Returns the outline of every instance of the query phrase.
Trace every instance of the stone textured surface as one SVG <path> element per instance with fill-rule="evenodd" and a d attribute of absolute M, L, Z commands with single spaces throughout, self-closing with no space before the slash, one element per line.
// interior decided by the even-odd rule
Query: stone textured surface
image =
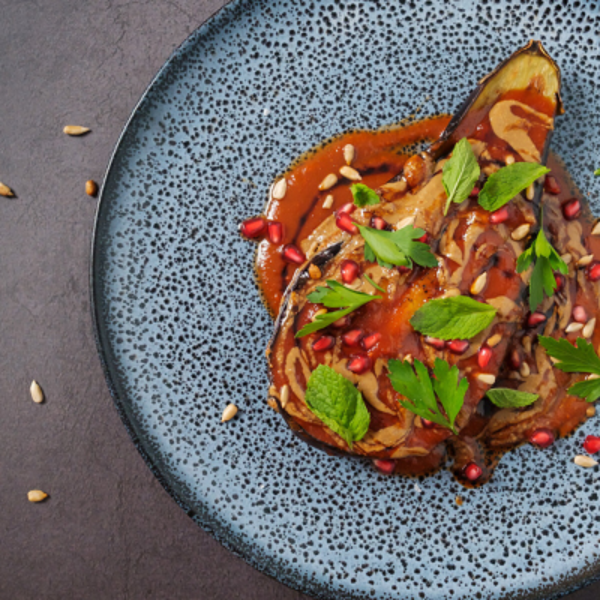
<path fill-rule="evenodd" d="M 306 598 L 250 568 L 201 531 L 162 490 L 127 437 L 108 394 L 93 341 L 88 300 L 88 261 L 95 202 L 84 194 L 84 181 L 90 177 L 100 181 L 121 127 L 152 76 L 181 41 L 223 2 L 76 2 L 72 0 L 49 0 L 41 5 L 26 1 L 0 0 L 0 82 L 0 180 L 15 188 L 17 200 L 0 199 L 0 385 L 2 404 L 0 427 L 0 598 L 135 598 L 278 599 Z M 65 123 L 90 125 L 94 133 L 84 138 L 68 138 L 60 132 Z M 30 401 L 27 388 L 34 377 L 41 383 L 48 401 L 39 406 Z M 47 491 L 52 497 L 40 506 L 27 503 L 26 492 L 34 487 Z M 590 600 L 600 595 L 600 584 L 569 596 L 575 600 Z"/>

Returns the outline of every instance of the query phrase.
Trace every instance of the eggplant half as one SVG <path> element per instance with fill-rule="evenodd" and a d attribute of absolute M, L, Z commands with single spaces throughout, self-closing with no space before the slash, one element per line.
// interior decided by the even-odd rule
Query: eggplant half
<path fill-rule="evenodd" d="M 456 423 L 459 437 L 469 435 L 468 428 L 484 395 L 502 371 L 510 340 L 527 315 L 527 277 L 516 272 L 516 260 L 528 245 L 529 237 L 538 227 L 541 184 L 516 197 L 499 214 L 486 212 L 477 202 L 477 188 L 468 200 L 444 213 L 447 198 L 442 183 L 442 168 L 458 141 L 467 137 L 481 169 L 480 189 L 486 177 L 512 161 L 545 162 L 555 117 L 562 113 L 559 69 L 538 42 L 530 42 L 483 79 L 452 119 L 446 130 L 427 150 L 408 159 L 402 174 L 378 190 L 381 203 L 353 211 L 352 222 L 398 230 L 410 223 L 424 230 L 439 265 L 433 268 L 389 269 L 365 260 L 362 236 L 336 227 L 336 216 L 330 216 L 308 239 L 307 263 L 299 269 L 286 291 L 267 352 L 272 384 L 269 392 L 291 429 L 304 439 L 324 449 L 401 462 L 419 460 L 431 468 L 441 460 L 443 443 L 451 437 L 451 430 L 428 423 L 401 405 L 387 375 L 389 359 L 418 359 L 431 369 L 437 356 L 456 366 L 470 385 Z M 355 384 L 362 394 L 372 417 L 368 433 L 351 447 L 308 409 L 304 398 L 308 377 L 319 364 L 327 364 Z M 473 339 L 449 344 L 423 337 L 409 323 L 415 312 L 431 299 L 458 295 L 471 296 L 498 309 L 493 323 Z M 381 294 L 382 299 L 365 305 L 327 329 L 301 338 L 295 335 L 324 308 L 309 301 L 308 295 L 331 279 L 341 281 L 345 261 L 356 262 L 360 274 L 350 287 L 371 294 Z M 318 352 L 312 346 L 323 334 L 334 340 L 331 348 Z M 386 292 L 379 293 L 365 276 Z M 482 349 L 487 358 L 481 361 Z"/>

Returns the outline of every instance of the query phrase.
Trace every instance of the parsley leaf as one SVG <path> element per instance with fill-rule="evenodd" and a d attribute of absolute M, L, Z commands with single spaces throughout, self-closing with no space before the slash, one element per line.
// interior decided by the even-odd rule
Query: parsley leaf
<path fill-rule="evenodd" d="M 432 379 L 425 365 L 418 360 L 414 360 L 414 368 L 406 361 L 390 360 L 388 365 L 390 370 L 389 378 L 395 391 L 409 400 L 398 400 L 402 406 L 423 418 L 450 429 L 456 434 L 456 430 L 454 426 L 455 420 L 464 402 L 464 397 L 469 385 L 466 377 L 459 381 L 459 370 L 456 366 L 450 367 L 446 361 L 436 358 L 433 371 L 435 378 Z M 444 410 L 440 410 L 439 403 Z"/>
<path fill-rule="evenodd" d="M 362 207 L 370 205 L 375 205 L 380 203 L 381 199 L 377 193 L 374 190 L 363 184 L 358 183 L 350 186 L 350 190 L 353 196 L 354 204 L 358 207 Z"/>
<path fill-rule="evenodd" d="M 544 336 L 538 336 L 541 345 L 545 348 L 548 355 L 559 360 L 555 367 L 566 372 L 579 372 L 600 375 L 600 359 L 596 353 L 592 344 L 581 338 L 577 338 L 575 347 L 565 339 L 556 339 Z M 574 384 L 568 389 L 569 393 L 585 398 L 590 403 L 600 398 L 600 379 L 591 379 Z"/>
<path fill-rule="evenodd" d="M 381 287 L 378 285 L 365 273 L 363 276 L 374 288 L 382 292 L 382 293 L 386 293 L 386 290 Z"/>
<path fill-rule="evenodd" d="M 489 211 L 493 211 L 497 210 L 514 198 L 519 193 L 525 189 L 539 177 L 550 172 L 550 169 L 538 163 L 522 162 L 517 162 L 503 167 L 496 172 L 489 176 L 485 184 L 478 197 L 479 204 L 485 209 Z"/>
<path fill-rule="evenodd" d="M 308 408 L 333 431 L 342 437 L 351 449 L 353 442 L 362 439 L 367 432 L 370 422 L 370 414 L 361 394 L 353 384 L 343 376 L 330 367 L 320 364 L 312 373 L 307 383 L 305 399 Z"/>
<path fill-rule="evenodd" d="M 487 391 L 486 395 L 495 406 L 502 408 L 515 408 L 528 406 L 534 403 L 539 397 L 539 395 L 525 392 L 509 388 L 492 388 Z"/>
<path fill-rule="evenodd" d="M 449 160 L 445 162 L 443 168 L 442 183 L 447 196 L 447 200 L 443 215 L 447 214 L 451 202 L 460 203 L 468 198 L 475 184 L 478 180 L 480 175 L 480 168 L 471 146 L 466 138 L 462 138 L 456 145 Z"/>
<path fill-rule="evenodd" d="M 381 296 L 375 296 L 350 289 L 334 280 L 327 280 L 327 286 L 320 286 L 315 291 L 308 295 L 308 300 L 313 303 L 322 304 L 328 308 L 343 308 L 343 310 L 339 310 L 319 315 L 312 322 L 305 325 L 300 331 L 296 333 L 295 337 L 302 337 L 326 327 L 372 300 L 381 299 Z"/>
<path fill-rule="evenodd" d="M 424 235 L 426 231 L 409 225 L 397 231 L 385 231 L 357 224 L 361 235 L 365 241 L 364 255 L 366 260 L 373 262 L 376 260 L 382 267 L 389 268 L 395 265 L 400 266 L 412 267 L 413 262 L 425 267 L 433 267 L 438 266 L 438 261 L 431 251 L 430 246 L 422 242 L 415 241 Z"/>
<path fill-rule="evenodd" d="M 414 329 L 425 335 L 446 340 L 459 339 L 470 339 L 490 325 L 497 311 L 494 307 L 488 304 L 480 302 L 465 296 L 454 297 L 430 300 L 415 312 L 410 321 Z"/>
<path fill-rule="evenodd" d="M 558 271 L 564 274 L 568 274 L 568 267 L 557 252 L 548 241 L 543 230 L 544 229 L 540 229 L 539 233 L 528 249 L 520 255 L 517 261 L 517 272 L 521 273 L 527 269 L 534 262 L 534 266 L 529 285 L 530 290 L 529 299 L 530 310 L 535 311 L 544 298 L 544 293 L 548 296 L 552 296 L 557 286 L 556 279 L 554 275 L 554 271 Z"/>

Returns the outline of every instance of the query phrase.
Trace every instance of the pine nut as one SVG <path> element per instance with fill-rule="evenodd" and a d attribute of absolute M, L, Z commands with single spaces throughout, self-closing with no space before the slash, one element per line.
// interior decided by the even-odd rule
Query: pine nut
<path fill-rule="evenodd" d="M 572 322 L 565 328 L 565 332 L 567 333 L 571 333 L 579 331 L 583 328 L 583 324 L 582 323 Z"/>
<path fill-rule="evenodd" d="M 511 234 L 511 238 L 516 241 L 519 241 L 525 238 L 529 234 L 531 226 L 528 222 L 517 227 Z"/>
<path fill-rule="evenodd" d="M 407 182 L 403 178 L 398 181 L 389 183 L 382 185 L 380 189 L 384 191 L 388 191 L 394 193 L 399 193 L 404 192 L 407 188 Z"/>
<path fill-rule="evenodd" d="M 83 135 L 91 131 L 89 128 L 80 126 L 68 125 L 64 127 L 63 132 L 68 135 L 73 136 L 78 136 Z"/>
<path fill-rule="evenodd" d="M 321 315 L 323 315 L 327 313 L 328 312 L 326 308 L 323 308 L 318 310 L 313 314 L 312 319 L 312 321 L 314 321 Z"/>
<path fill-rule="evenodd" d="M 502 337 L 500 334 L 496 334 L 492 336 L 487 340 L 487 345 L 491 348 L 495 347 L 501 341 Z"/>
<path fill-rule="evenodd" d="M 534 198 L 535 193 L 534 184 L 532 183 L 527 187 L 525 195 L 527 200 L 532 201 Z"/>
<path fill-rule="evenodd" d="M 343 151 L 344 159 L 347 165 L 351 165 L 353 160 L 355 156 L 355 149 L 353 145 L 349 144 L 348 144 L 344 146 Z"/>
<path fill-rule="evenodd" d="M 94 197 L 97 195 L 98 190 L 98 186 L 95 181 L 91 180 L 88 180 L 85 185 L 85 190 L 87 195 Z"/>
<path fill-rule="evenodd" d="M 48 497 L 48 494 L 40 490 L 32 490 L 28 492 L 27 496 L 29 501 L 35 503 L 40 502 L 44 500 Z"/>
<path fill-rule="evenodd" d="M 583 267 L 588 265 L 594 260 L 594 256 L 593 254 L 589 254 L 580 258 L 576 263 L 578 267 Z"/>
<path fill-rule="evenodd" d="M 334 200 L 334 199 L 333 195 L 329 194 L 330 195 L 327 195 L 324 201 L 323 206 L 324 209 L 329 209 L 332 207 Z"/>
<path fill-rule="evenodd" d="M 515 159 L 513 155 L 509 154 L 505 156 L 505 163 L 507 166 L 515 163 Z"/>
<path fill-rule="evenodd" d="M 272 197 L 277 200 L 281 200 L 285 197 L 287 190 L 287 181 L 285 178 L 281 178 L 273 187 L 272 192 Z"/>
<path fill-rule="evenodd" d="M 594 226 L 591 232 L 592 235 L 600 235 L 600 221 L 594 225 Z"/>
<path fill-rule="evenodd" d="M 6 185 L 0 182 L 0 196 L 9 197 L 14 197 L 14 194 L 12 190 Z"/>
<path fill-rule="evenodd" d="M 412 365 L 413 363 L 413 356 L 410 354 L 408 354 L 404 356 L 403 361 L 405 361 Z"/>
<path fill-rule="evenodd" d="M 34 379 L 30 386 L 30 393 L 31 397 L 34 402 L 39 404 L 44 401 L 44 395 L 42 390 L 38 383 Z"/>
<path fill-rule="evenodd" d="M 582 335 L 586 338 L 590 338 L 593 334 L 595 329 L 596 322 L 596 318 L 592 318 L 584 327 L 582 331 Z"/>
<path fill-rule="evenodd" d="M 531 370 L 529 365 L 527 362 L 523 362 L 520 369 L 520 373 L 523 378 L 527 378 L 531 374 Z"/>
<path fill-rule="evenodd" d="M 591 457 L 583 455 L 579 455 L 574 458 L 574 463 L 577 465 L 585 468 L 589 468 L 597 466 L 598 462 Z"/>
<path fill-rule="evenodd" d="M 447 298 L 459 296 L 462 294 L 458 288 L 449 288 L 443 293 L 441 297 L 443 298 Z"/>
<path fill-rule="evenodd" d="M 485 373 L 481 373 L 477 375 L 477 379 L 483 383 L 485 384 L 492 385 L 494 384 L 496 379 L 494 375 Z"/>
<path fill-rule="evenodd" d="M 342 176 L 352 181 L 361 181 L 362 178 L 359 172 L 349 166 L 345 165 L 340 168 L 339 171 Z"/>
<path fill-rule="evenodd" d="M 595 416 L 596 412 L 596 410 L 594 406 L 589 406 L 586 410 L 586 415 L 587 417 L 591 417 Z"/>
<path fill-rule="evenodd" d="M 572 260 L 573 256 L 569 253 L 564 253 L 566 254 L 561 255 L 561 259 L 562 259 L 564 263 L 568 265 Z"/>
<path fill-rule="evenodd" d="M 289 386 L 287 385 L 283 385 L 280 391 L 280 402 L 283 409 L 285 409 L 287 404 L 289 400 L 290 392 Z"/>
<path fill-rule="evenodd" d="M 396 224 L 395 229 L 398 230 L 402 229 L 405 227 L 414 225 L 415 220 L 415 216 L 410 216 L 404 218 Z"/>
<path fill-rule="evenodd" d="M 333 187 L 337 184 L 338 180 L 337 176 L 335 174 L 331 173 L 330 172 L 323 180 L 319 186 L 319 190 L 323 190 L 321 191 L 327 190 Z"/>
<path fill-rule="evenodd" d="M 470 292 L 472 295 L 476 295 L 480 294 L 485 287 L 487 282 L 487 272 L 484 272 L 477 277 L 472 284 L 470 288 Z"/>
<path fill-rule="evenodd" d="M 321 278 L 322 274 L 322 273 L 319 267 L 313 263 L 309 266 L 308 270 L 309 276 L 313 279 L 317 279 Z"/>
<path fill-rule="evenodd" d="M 222 414 L 221 421 L 222 422 L 226 422 L 230 420 L 237 414 L 238 410 L 237 406 L 233 405 L 235 404 L 229 403 L 225 409 Z"/>

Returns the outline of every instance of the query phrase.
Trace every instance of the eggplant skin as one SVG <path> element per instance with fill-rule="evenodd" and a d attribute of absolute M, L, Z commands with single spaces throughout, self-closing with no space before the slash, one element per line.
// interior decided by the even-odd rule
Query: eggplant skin
<path fill-rule="evenodd" d="M 532 82 L 536 89 L 554 101 L 555 115 L 563 112 L 560 96 L 560 73 L 557 66 L 548 56 L 541 43 L 532 41 L 503 62 L 491 73 L 482 79 L 460 108 L 438 140 L 431 145 L 421 156 L 427 156 L 433 162 L 449 154 L 457 141 L 472 134 L 474 128 L 486 115 L 497 100 L 507 91 L 523 89 Z M 270 362 L 283 327 L 287 325 L 288 319 L 295 318 L 293 294 L 301 292 L 310 279 L 309 271 L 310 265 L 316 265 L 321 269 L 337 258 L 346 243 L 347 235 L 318 253 L 299 269 L 283 295 L 279 313 L 275 322 L 273 335 L 267 347 L 267 357 Z M 311 436 L 282 406 L 276 390 L 272 389 L 270 398 L 276 401 L 279 411 L 294 433 L 313 446 L 334 454 L 347 456 L 348 452 Z M 550 137 L 548 134 L 542 155 L 547 155 Z M 530 206 L 534 208 L 541 194 L 538 188 L 534 201 Z M 501 345 L 506 346 L 510 333 L 506 331 L 507 335 Z M 271 364 L 271 379 L 273 385 L 273 368 Z"/>

